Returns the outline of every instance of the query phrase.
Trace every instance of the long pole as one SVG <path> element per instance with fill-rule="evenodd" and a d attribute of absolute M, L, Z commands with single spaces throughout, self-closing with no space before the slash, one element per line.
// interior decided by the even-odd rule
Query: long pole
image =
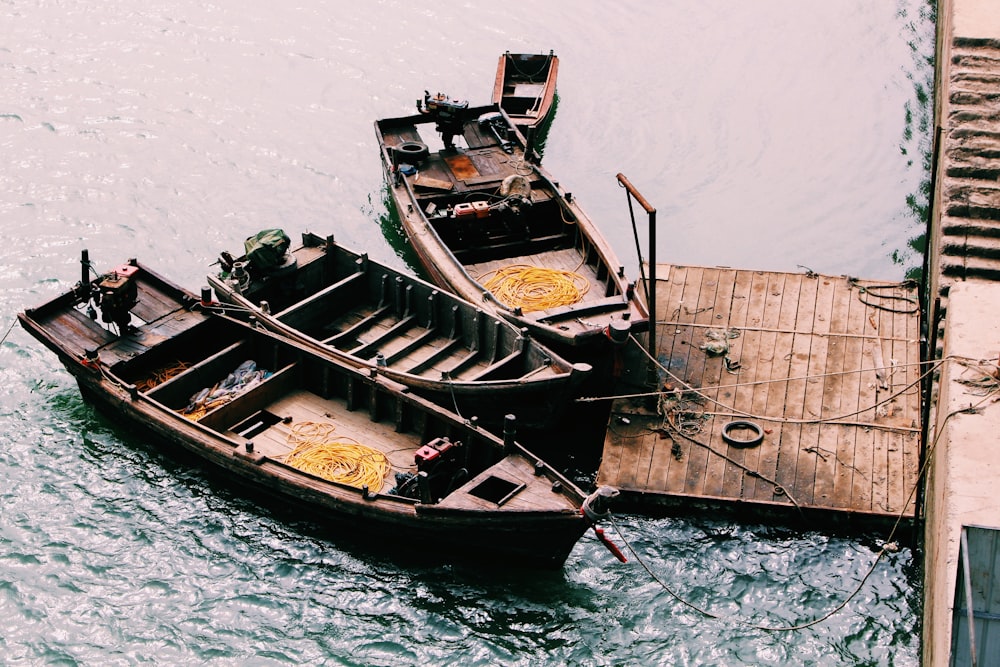
<path fill-rule="evenodd" d="M 646 286 L 649 323 L 648 343 L 650 378 L 656 379 L 654 361 L 657 357 L 656 350 L 656 288 L 657 282 L 656 259 L 656 211 L 636 189 L 622 173 L 617 173 L 617 180 L 648 214 L 649 235 L 648 248 L 649 278 Z M 640 255 L 639 259 L 641 268 L 642 259 Z"/>

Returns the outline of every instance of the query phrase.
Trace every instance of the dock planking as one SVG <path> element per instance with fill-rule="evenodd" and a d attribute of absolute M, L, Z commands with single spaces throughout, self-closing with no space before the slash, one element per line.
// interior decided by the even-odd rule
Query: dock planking
<path fill-rule="evenodd" d="M 657 266 L 657 392 L 643 383 L 648 357 L 636 351 L 646 343 L 635 339 L 625 356 L 627 371 L 612 406 L 597 483 L 618 487 L 629 502 L 678 506 L 703 501 L 758 506 L 769 511 L 780 507 L 825 510 L 877 517 L 913 516 L 919 457 L 920 409 L 920 340 L 915 286 L 816 274 L 754 271 L 717 267 Z M 735 420 L 755 422 L 764 432 L 763 440 L 757 445 L 728 444 L 722 437 L 724 426 Z M 714 355 L 710 346 L 724 341 L 726 350 Z M 746 432 L 732 430 L 736 439 Z"/>

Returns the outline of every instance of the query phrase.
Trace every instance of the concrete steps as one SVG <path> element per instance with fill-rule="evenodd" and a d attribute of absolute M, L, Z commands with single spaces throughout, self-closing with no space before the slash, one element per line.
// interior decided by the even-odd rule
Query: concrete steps
<path fill-rule="evenodd" d="M 949 92 L 949 108 L 942 138 L 940 182 L 942 209 L 939 245 L 939 265 L 935 268 L 940 278 L 941 315 L 945 313 L 948 291 L 955 282 L 974 280 L 1000 282 L 1000 40 L 984 39 L 956 39 L 952 45 L 950 79 L 946 86 Z"/>

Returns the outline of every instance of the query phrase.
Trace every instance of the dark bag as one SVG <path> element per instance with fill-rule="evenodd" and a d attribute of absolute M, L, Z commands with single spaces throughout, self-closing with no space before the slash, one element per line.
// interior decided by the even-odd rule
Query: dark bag
<path fill-rule="evenodd" d="M 272 270 L 281 266 L 290 245 L 290 239 L 282 229 L 268 229 L 246 239 L 245 244 L 245 254 L 251 265 L 260 270 L 265 271 Z"/>

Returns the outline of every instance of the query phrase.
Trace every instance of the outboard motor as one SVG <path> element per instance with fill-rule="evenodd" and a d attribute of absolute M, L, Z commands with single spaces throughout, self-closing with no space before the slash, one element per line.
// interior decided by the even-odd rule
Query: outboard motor
<path fill-rule="evenodd" d="M 449 99 L 447 95 L 439 92 L 432 97 L 426 89 L 423 101 L 417 100 L 417 108 L 420 113 L 430 115 L 435 121 L 437 130 L 441 135 L 444 146 L 448 149 L 454 148 L 454 137 L 462 133 L 463 119 L 463 113 L 469 106 L 468 101 Z"/>
<path fill-rule="evenodd" d="M 131 310 L 138 302 L 138 291 L 134 276 L 138 271 L 138 267 L 131 265 L 125 264 L 117 267 L 110 273 L 102 277 L 96 284 L 97 289 L 95 297 L 101 312 L 102 321 L 106 323 L 113 323 L 118 326 L 120 334 L 128 332 L 131 320 Z"/>
<path fill-rule="evenodd" d="M 482 115 L 478 118 L 478 123 L 481 130 L 490 132 L 498 141 L 502 149 L 507 153 L 511 153 L 513 149 L 513 145 L 509 137 L 509 126 L 500 112 L 490 112 Z"/>

